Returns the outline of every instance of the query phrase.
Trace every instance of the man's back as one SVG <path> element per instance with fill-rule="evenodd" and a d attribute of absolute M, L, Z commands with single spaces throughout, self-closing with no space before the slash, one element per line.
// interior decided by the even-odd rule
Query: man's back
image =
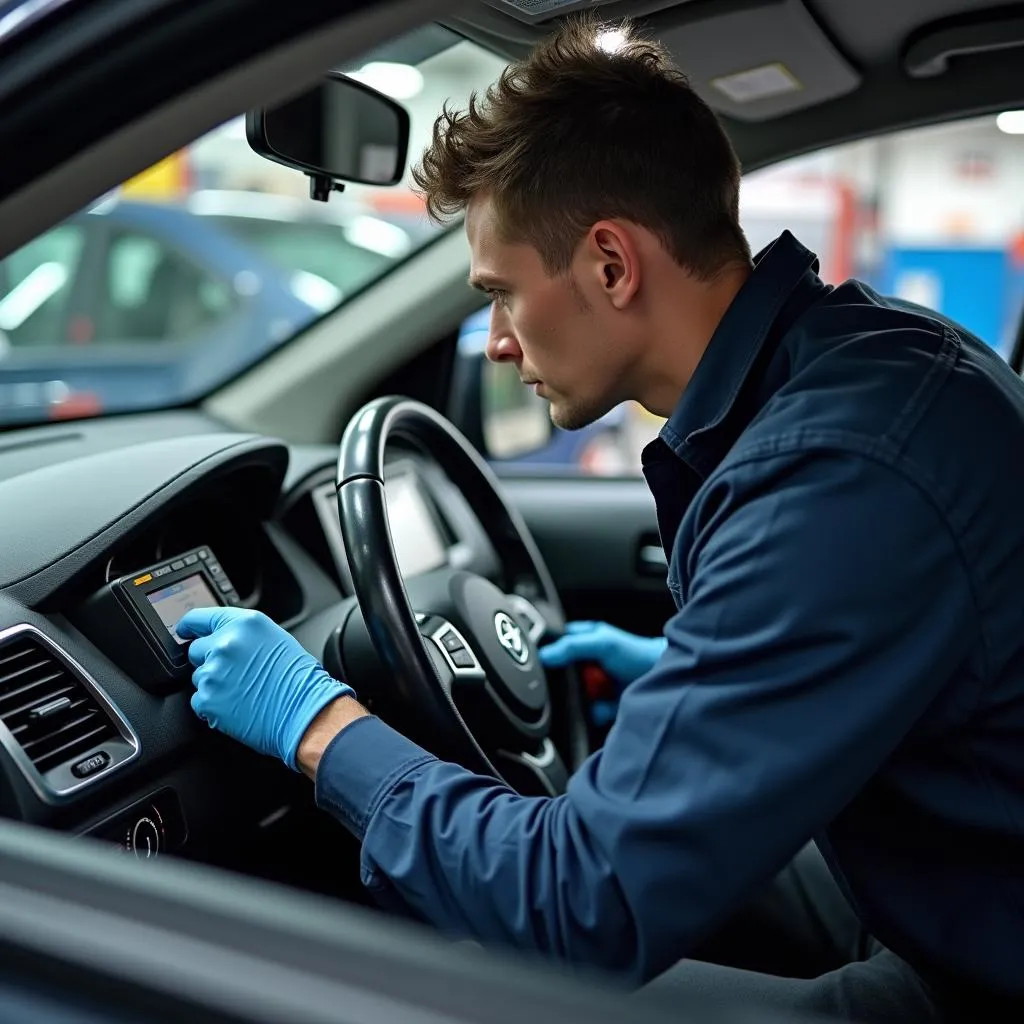
<path fill-rule="evenodd" d="M 956 973 L 1000 987 L 1024 988 L 1024 707 L 1024 473 L 1024 383 L 982 342 L 932 312 L 880 297 L 856 281 L 828 290 L 808 274 L 784 307 L 725 418 L 733 420 L 728 452 L 703 483 L 680 524 L 671 579 L 681 606 L 693 597 L 694 552 L 724 506 L 775 487 L 784 495 L 775 511 L 801 500 L 799 487 L 786 491 L 810 461 L 832 473 L 833 513 L 809 526 L 824 535 L 848 536 L 836 516 L 854 515 L 872 523 L 879 551 L 863 550 L 865 562 L 879 556 L 891 561 L 893 590 L 859 594 L 836 615 L 822 614 L 821 631 L 848 643 L 851 658 L 873 643 L 886 649 L 885 661 L 860 680 L 865 703 L 891 707 L 900 738 L 894 745 L 867 713 L 862 734 L 842 732 L 851 768 L 850 792 L 818 839 L 824 855 L 866 924 L 885 944 L 921 969 Z M 778 739 L 809 747 L 832 730 L 828 714 L 845 715 L 842 701 L 831 707 L 800 706 L 801 728 L 788 727 Z M 831 571 L 819 537 L 807 545 L 808 561 L 794 560 L 785 583 L 794 607 L 811 578 Z M 887 518 L 911 504 L 920 530 L 889 535 Z M 889 636 L 883 619 L 899 623 L 909 597 L 918 605 L 913 629 Z M 862 584 L 855 573 L 825 581 L 828 590 L 856 592 Z M 857 715 L 858 693 L 849 692 L 850 714 Z M 912 678 L 928 663 L 930 679 Z M 889 484 L 904 493 L 894 505 Z"/>

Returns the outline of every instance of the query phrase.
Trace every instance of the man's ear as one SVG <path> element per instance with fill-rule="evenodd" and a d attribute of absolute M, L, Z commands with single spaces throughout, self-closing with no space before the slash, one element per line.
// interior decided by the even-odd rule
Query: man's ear
<path fill-rule="evenodd" d="M 591 227 L 585 243 L 587 262 L 601 294 L 605 295 L 616 309 L 625 309 L 639 290 L 641 269 L 638 245 L 628 225 L 620 221 L 604 220 L 596 223 Z"/>

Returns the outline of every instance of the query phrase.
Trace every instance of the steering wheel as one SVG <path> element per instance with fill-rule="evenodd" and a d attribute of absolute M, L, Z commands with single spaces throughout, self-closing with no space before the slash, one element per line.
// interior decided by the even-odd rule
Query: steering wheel
<path fill-rule="evenodd" d="M 536 652 L 539 639 L 564 629 L 564 612 L 549 573 L 524 521 L 503 499 L 496 477 L 461 433 L 446 419 L 422 403 L 402 397 L 386 397 L 369 403 L 353 417 L 340 443 L 336 482 L 341 528 L 354 591 L 361 616 L 351 615 L 340 636 L 341 658 L 349 682 L 362 694 L 364 684 L 379 692 L 383 675 L 405 730 L 440 755 L 501 779 L 522 792 L 554 795 L 564 790 L 568 772 L 550 737 L 552 707 L 545 671 Z M 498 553 L 504 590 L 482 575 L 450 565 L 404 580 L 392 541 L 384 482 L 385 450 L 398 440 L 430 457 L 466 499 Z"/>

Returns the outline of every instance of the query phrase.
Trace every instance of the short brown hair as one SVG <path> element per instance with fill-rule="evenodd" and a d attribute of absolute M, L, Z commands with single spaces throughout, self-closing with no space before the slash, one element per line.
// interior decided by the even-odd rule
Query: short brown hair
<path fill-rule="evenodd" d="M 505 238 L 534 245 L 550 275 L 567 270 L 580 239 L 598 219 L 621 217 L 652 230 L 679 264 L 706 279 L 730 263 L 750 260 L 750 250 L 738 221 L 740 165 L 722 125 L 660 43 L 637 37 L 628 23 L 612 27 L 588 15 L 573 18 L 523 60 L 509 65 L 481 99 L 473 93 L 464 112 L 445 108 L 434 124 L 432 141 L 412 175 L 435 221 L 462 211 L 476 193 L 492 195 Z M 602 47 L 601 32 L 615 29 L 616 47 Z"/>

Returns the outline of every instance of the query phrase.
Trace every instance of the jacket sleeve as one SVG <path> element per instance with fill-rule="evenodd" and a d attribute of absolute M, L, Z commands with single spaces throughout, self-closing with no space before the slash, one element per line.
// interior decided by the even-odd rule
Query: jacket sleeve
<path fill-rule="evenodd" d="M 852 454 L 767 458 L 736 467 L 709 485 L 674 558 L 685 582 L 683 607 L 666 625 L 667 651 L 654 669 L 627 687 L 605 746 L 587 760 L 558 799 L 532 798 L 438 760 L 373 718 L 361 720 L 341 733 L 326 752 L 317 777 L 317 797 L 363 839 L 364 882 L 401 898 L 417 915 L 452 935 L 540 951 L 572 964 L 600 966 L 642 983 L 687 954 L 694 941 L 746 899 L 844 806 L 893 752 L 969 650 L 977 623 L 966 571 L 943 517 L 920 489 L 889 467 Z"/>

